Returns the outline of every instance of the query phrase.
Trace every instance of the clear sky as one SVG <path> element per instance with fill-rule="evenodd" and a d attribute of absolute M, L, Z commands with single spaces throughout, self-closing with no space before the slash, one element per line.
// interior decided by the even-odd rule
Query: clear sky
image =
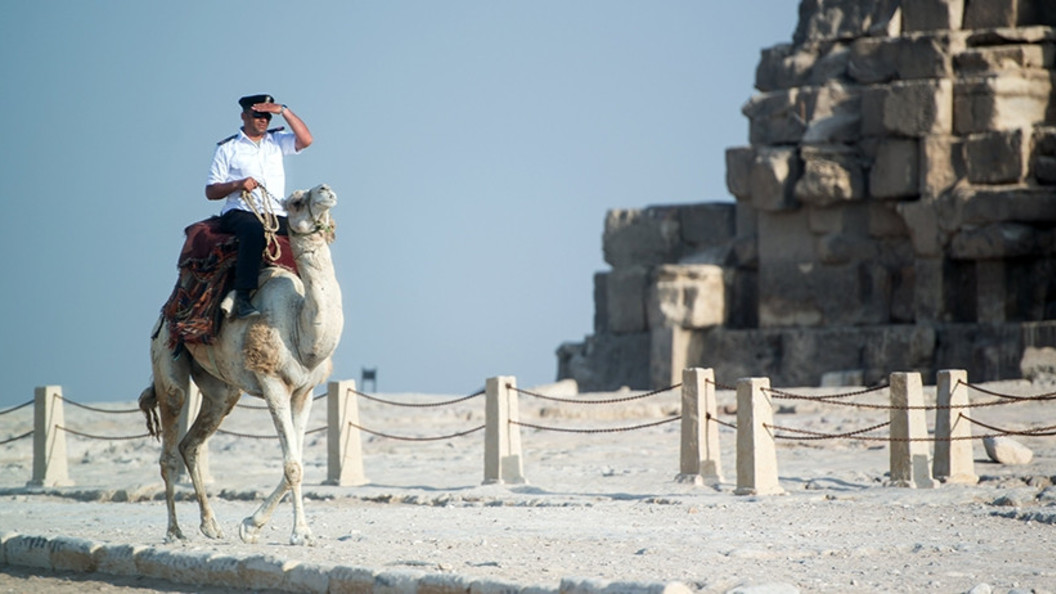
<path fill-rule="evenodd" d="M 358 379 L 362 366 L 378 368 L 378 391 L 468 394 L 480 388 L 488 376 L 514 375 L 523 387 L 555 380 L 557 346 L 593 333 L 593 274 L 604 269 L 601 239 L 607 209 L 731 200 L 725 186 L 724 150 L 747 143 L 748 124 L 739 109 L 751 95 L 760 49 L 791 40 L 798 10 L 796 0 L 473 0 L 148 2 L 139 0 L 92 2 L 45 0 L 0 2 L 0 103 L 5 141 L 0 144 L 6 278 L 0 290 L 0 408 L 29 400 L 36 385 L 61 384 L 67 397 L 86 402 L 134 400 L 150 378 L 148 334 L 173 286 L 184 226 L 220 211 L 202 192 L 215 143 L 238 130 L 240 95 L 266 92 L 292 107 L 310 127 L 316 142 L 302 154 L 287 158 L 287 192 L 328 182 L 337 194 L 338 237 L 332 248 L 344 299 L 345 327 L 334 361 L 334 379 Z"/>

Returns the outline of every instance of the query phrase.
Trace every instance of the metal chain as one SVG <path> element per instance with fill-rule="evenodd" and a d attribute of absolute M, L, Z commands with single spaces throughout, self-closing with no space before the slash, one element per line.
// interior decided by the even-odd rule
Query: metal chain
<path fill-rule="evenodd" d="M 815 396 L 811 396 L 796 394 L 772 388 L 762 388 L 763 390 L 772 394 L 775 399 L 795 399 L 811 401 L 825 401 L 845 398 L 867 394 L 889 388 L 889 384 L 884 384 L 858 391 L 829 395 Z"/>
<path fill-rule="evenodd" d="M 235 405 L 238 408 L 254 410 L 270 410 L 267 405 L 258 405 L 242 404 L 240 403 Z M 325 393 L 313 397 L 313 401 L 315 401 L 326 397 L 328 395 Z"/>
<path fill-rule="evenodd" d="M 5 414 L 11 413 L 26 407 L 33 404 L 35 400 L 31 400 L 19 405 L 17 405 L 4 411 L 0 411 L 0 416 L 7 415 Z"/>
<path fill-rule="evenodd" d="M 128 436 L 102 436 L 85 433 L 70 429 L 60 425 L 56 425 L 55 428 L 77 436 L 93 439 L 102 440 L 113 441 L 132 440 L 152 437 L 150 433 L 140 435 Z"/>
<path fill-rule="evenodd" d="M 481 425 L 468 430 L 448 435 L 429 437 L 414 437 L 400 436 L 384 433 L 366 428 L 354 423 L 350 422 L 347 424 L 352 427 L 373 435 L 381 437 L 403 441 L 417 442 L 434 441 L 439 441 L 464 436 L 484 429 L 486 425 Z"/>
<path fill-rule="evenodd" d="M 98 408 L 79 403 L 61 396 L 57 395 L 55 397 L 76 407 L 95 412 L 114 414 L 142 413 L 141 409 L 133 409 L 111 410 Z"/>
<path fill-rule="evenodd" d="M 608 399 L 586 400 L 582 400 L 548 396 L 538 393 L 518 388 L 511 385 L 507 384 L 506 388 L 525 395 L 549 401 L 578 404 L 606 404 L 619 403 L 648 398 L 658 394 L 673 390 L 682 386 L 682 384 L 678 384 L 639 395 Z"/>
<path fill-rule="evenodd" d="M 437 403 L 400 403 L 393 401 L 387 401 L 382 398 L 348 388 L 349 391 L 358 396 L 362 396 L 367 400 L 382 404 L 393 406 L 400 406 L 414 408 L 427 408 L 441 406 L 447 406 L 467 401 L 484 394 L 484 390 L 456 398 L 454 400 Z"/>
<path fill-rule="evenodd" d="M 34 431 L 32 430 L 18 436 L 13 437 L 0 442 L 0 445 L 4 445 L 33 435 Z"/>
<path fill-rule="evenodd" d="M 958 385 L 962 385 L 968 388 L 1001 398 L 1017 401 L 1046 401 L 1056 399 L 1056 392 L 1050 392 L 1035 396 L 1017 396 L 995 392 L 974 384 L 968 384 L 958 379 Z"/>
<path fill-rule="evenodd" d="M 253 439 L 277 439 L 280 437 L 276 434 L 272 435 L 261 435 L 247 434 L 231 431 L 220 429 L 215 430 L 217 434 L 221 434 L 238 437 Z M 328 427 L 325 426 L 305 431 L 305 435 L 319 432 L 326 431 Z"/>
<path fill-rule="evenodd" d="M 890 426 L 890 421 L 854 431 L 836 434 L 830 434 L 781 426 L 767 424 L 763 424 L 764 427 L 774 430 L 786 431 L 806 435 L 809 437 L 799 437 L 779 435 L 773 435 L 775 439 L 819 440 L 826 439 L 847 438 L 870 432 L 886 426 Z"/>
<path fill-rule="evenodd" d="M 577 429 L 552 427 L 511 420 L 509 422 L 510 424 L 546 431 L 589 434 L 626 432 L 653 427 L 673 422 L 681 419 L 681 415 L 654 422 L 629 427 L 602 429 Z"/>

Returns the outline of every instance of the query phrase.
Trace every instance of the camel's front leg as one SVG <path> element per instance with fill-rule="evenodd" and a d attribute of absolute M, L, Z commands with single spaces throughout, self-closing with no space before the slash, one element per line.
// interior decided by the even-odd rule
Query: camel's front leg
<path fill-rule="evenodd" d="M 307 421 L 307 390 L 303 390 L 291 397 L 281 382 L 273 378 L 260 378 L 264 395 L 276 427 L 283 454 L 283 477 L 279 484 L 256 511 L 241 523 L 240 536 L 244 542 L 256 542 L 261 527 L 267 523 L 281 499 L 288 491 L 292 491 L 295 516 L 291 544 L 299 545 L 310 544 L 312 537 L 305 518 L 301 493 L 301 483 L 303 475 L 302 455 L 304 426 Z"/>
<path fill-rule="evenodd" d="M 175 505 L 175 485 L 182 463 L 177 448 L 179 440 L 178 420 L 185 400 L 190 378 L 188 357 L 185 353 L 176 359 L 168 347 L 168 325 L 159 319 L 160 326 L 150 344 L 153 378 L 152 386 L 140 398 L 158 407 L 162 448 L 159 460 L 160 471 L 164 484 L 168 523 L 165 540 L 169 542 L 186 539 L 178 524 Z"/>

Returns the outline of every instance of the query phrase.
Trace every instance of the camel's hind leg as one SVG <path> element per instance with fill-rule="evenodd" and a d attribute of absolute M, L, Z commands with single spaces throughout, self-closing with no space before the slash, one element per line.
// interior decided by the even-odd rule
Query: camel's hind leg
<path fill-rule="evenodd" d="M 188 470 L 199 506 L 201 520 L 200 529 L 205 536 L 215 539 L 224 539 L 224 534 L 217 521 L 209 503 L 203 474 L 199 462 L 202 448 L 207 440 L 217 429 L 236 404 L 240 396 L 240 391 L 207 374 L 196 368 L 194 376 L 202 395 L 201 406 L 196 419 L 179 445 L 179 449 Z"/>
<path fill-rule="evenodd" d="M 166 542 L 186 539 L 178 524 L 175 506 L 175 483 L 180 471 L 182 461 L 177 449 L 179 434 L 178 420 L 184 403 L 189 382 L 189 355 L 185 352 L 174 358 L 172 352 L 167 346 L 169 337 L 167 325 L 160 321 L 161 327 L 151 341 L 151 354 L 153 373 L 153 384 L 140 396 L 140 406 L 146 410 L 157 406 L 159 414 L 159 425 L 156 429 L 162 439 L 162 449 L 159 459 L 160 472 L 164 483 L 168 520 Z"/>
<path fill-rule="evenodd" d="M 290 398 L 279 381 L 264 379 L 265 396 L 275 424 L 283 451 L 284 467 L 283 477 L 276 488 L 265 500 L 253 515 L 244 519 L 240 528 L 240 536 L 245 543 L 256 543 L 261 527 L 266 524 L 284 495 L 291 490 L 294 510 L 294 525 L 290 540 L 292 545 L 312 544 L 312 536 L 305 517 L 301 487 L 303 475 L 303 445 L 305 429 L 311 406 L 310 388 L 301 389 Z"/>

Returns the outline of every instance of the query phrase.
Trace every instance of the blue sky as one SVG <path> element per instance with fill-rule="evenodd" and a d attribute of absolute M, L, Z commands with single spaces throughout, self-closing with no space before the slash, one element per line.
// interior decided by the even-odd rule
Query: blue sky
<path fill-rule="evenodd" d="M 7 275 L 0 295 L 1 407 L 27 401 L 37 385 L 62 384 L 66 396 L 79 401 L 132 401 L 149 380 L 148 334 L 177 277 L 175 265 L 186 225 L 217 213 L 221 203 L 206 201 L 203 190 L 215 142 L 238 130 L 238 96 L 264 92 L 295 109 L 316 137 L 312 148 L 287 160 L 287 192 L 328 182 L 338 194 L 338 240 L 331 246 L 344 297 L 345 326 L 332 377 L 357 379 L 362 367 L 378 367 L 378 391 L 469 394 L 494 375 L 514 375 L 525 387 L 555 380 L 557 346 L 592 333 L 594 273 L 606 269 L 600 241 L 607 209 L 730 199 L 724 183 L 724 150 L 747 143 L 748 125 L 739 109 L 750 96 L 760 49 L 790 40 L 798 14 L 795 0 L 673 0 L 290 2 L 145 2 L 138 1 L 0 2 L 0 105 L 6 138 L 0 147 Z"/>

